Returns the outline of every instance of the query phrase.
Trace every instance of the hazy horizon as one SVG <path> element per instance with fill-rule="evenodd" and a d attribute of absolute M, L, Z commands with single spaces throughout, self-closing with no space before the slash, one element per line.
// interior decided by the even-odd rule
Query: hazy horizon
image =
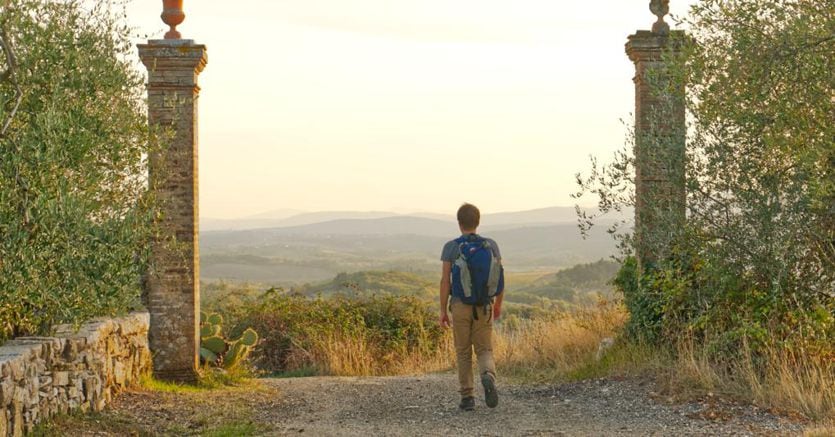
<path fill-rule="evenodd" d="M 291 208 L 285 208 L 269 209 L 258 211 L 251 214 L 229 217 L 215 217 L 202 214 L 201 218 L 211 219 L 228 220 L 260 218 L 272 218 L 284 216 L 288 217 L 301 214 L 334 213 L 388 213 L 394 216 L 401 215 L 408 215 L 425 214 L 449 216 L 450 220 L 454 220 L 457 206 L 451 210 L 446 211 L 415 209 L 400 209 L 396 208 L 386 209 L 334 209 L 306 210 Z M 528 208 L 517 210 L 481 210 L 482 215 L 493 214 L 502 214 L 541 210 L 553 208 L 574 208 L 574 205 L 548 205 L 543 207 Z"/>
<path fill-rule="evenodd" d="M 224 219 L 245 217 L 283 208 L 308 211 L 361 210 L 452 212 L 466 200 L 488 212 L 515 211 L 574 204 L 568 195 L 575 191 L 575 173 L 589 169 L 589 154 L 605 160 L 623 146 L 627 129 L 620 120 L 629 120 L 634 106 L 633 66 L 623 51 L 627 36 L 639 29 L 648 29 L 654 20 L 645 0 L 601 0 L 594 3 L 511 0 L 353 0 L 251 0 L 243 6 L 219 0 L 185 1 L 186 21 L 178 27 L 184 37 L 208 46 L 209 63 L 200 77 L 200 212 L 205 217 Z M 127 9 L 129 20 L 141 33 L 158 39 L 163 31 L 160 1 L 133 1 Z M 670 2 L 672 14 L 683 14 L 692 0 Z"/>

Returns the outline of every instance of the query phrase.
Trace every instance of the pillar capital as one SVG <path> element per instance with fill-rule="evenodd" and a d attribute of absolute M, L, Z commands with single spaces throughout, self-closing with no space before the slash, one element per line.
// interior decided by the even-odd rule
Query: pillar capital
<path fill-rule="evenodd" d="M 159 39 L 157 40 L 149 40 L 147 44 L 138 44 L 140 58 L 145 66 L 150 70 L 170 70 L 193 69 L 196 74 L 201 73 L 208 61 L 206 46 L 202 44 L 196 44 L 193 40 L 173 39 Z"/>
<path fill-rule="evenodd" d="M 676 51 L 681 49 L 686 38 L 685 32 L 680 30 L 672 30 L 667 34 L 660 34 L 645 30 L 639 30 L 634 34 L 629 36 L 625 48 L 626 53 L 630 60 L 635 63 L 642 61 L 648 61 L 655 62 L 662 61 L 664 52 L 672 50 Z"/>
<path fill-rule="evenodd" d="M 191 40 L 151 40 L 146 44 L 138 45 L 140 59 L 148 70 L 148 89 L 156 89 L 177 88 L 182 89 L 193 88 L 195 92 L 200 92 L 197 83 L 197 77 L 204 69 L 208 60 L 206 45 L 196 44 Z"/>

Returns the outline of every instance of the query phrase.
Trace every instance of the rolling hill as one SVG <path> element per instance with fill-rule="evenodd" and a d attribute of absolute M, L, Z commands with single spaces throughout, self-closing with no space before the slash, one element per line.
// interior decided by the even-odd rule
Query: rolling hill
<path fill-rule="evenodd" d="M 225 279 L 237 281 L 255 281 L 282 284 L 327 280 L 339 273 L 369 270 L 434 271 L 438 269 L 440 249 L 445 241 L 457 236 L 458 230 L 455 222 L 416 216 L 391 216 L 379 218 L 353 218 L 332 220 L 302 225 L 242 230 L 210 231 L 201 233 L 201 277 L 205 280 Z M 583 239 L 574 223 L 559 222 L 551 223 L 514 224 L 514 220 L 541 220 L 556 209 L 549 209 L 498 216 L 492 225 L 486 219 L 481 233 L 496 239 L 500 245 L 506 267 L 512 271 L 554 270 L 607 257 L 615 253 L 614 242 L 602 227 L 596 227 L 588 239 Z"/>

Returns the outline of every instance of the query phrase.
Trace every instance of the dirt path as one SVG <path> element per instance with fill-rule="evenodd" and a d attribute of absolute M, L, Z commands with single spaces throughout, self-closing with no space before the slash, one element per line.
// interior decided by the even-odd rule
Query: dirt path
<path fill-rule="evenodd" d="M 651 398 L 649 389 L 635 381 L 598 380 L 554 386 L 500 386 L 500 406 L 490 410 L 481 401 L 472 413 L 457 410 L 456 380 L 453 375 L 442 374 L 417 377 L 365 378 L 315 378 L 276 380 L 268 382 L 282 392 L 282 399 L 276 411 L 263 411 L 261 419 L 281 425 L 277 431 L 310 433 L 314 435 L 494 435 L 498 436 L 609 435 L 752 435 L 798 434 L 800 427 L 761 411 L 749 407 L 704 403 L 666 405 Z"/>
<path fill-rule="evenodd" d="M 480 399 L 474 412 L 459 411 L 457 407 L 456 378 L 450 374 L 434 374 L 417 377 L 267 379 L 248 389 L 186 393 L 139 392 L 123 394 L 106 413 L 84 418 L 64 418 L 48 430 L 47 435 L 300 435 L 331 436 L 376 435 L 389 436 L 446 435 L 513 436 L 605 435 L 796 435 L 802 432 L 802 426 L 749 406 L 738 406 L 717 401 L 671 404 L 653 395 L 650 386 L 635 380 L 597 380 L 551 386 L 500 385 L 500 406 L 489 410 Z"/>

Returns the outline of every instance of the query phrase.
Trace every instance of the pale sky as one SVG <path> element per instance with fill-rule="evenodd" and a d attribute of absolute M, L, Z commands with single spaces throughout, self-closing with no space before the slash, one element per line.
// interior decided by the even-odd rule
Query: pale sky
<path fill-rule="evenodd" d="M 470 201 L 488 213 L 572 204 L 575 172 L 588 170 L 590 153 L 605 159 L 623 145 L 626 129 L 620 119 L 630 120 L 634 105 L 633 66 L 624 53 L 625 37 L 639 29 L 649 29 L 655 17 L 648 10 L 648 0 L 556 1 L 552 0 L 185 0 L 186 21 L 178 27 L 184 37 L 208 45 L 209 63 L 200 78 L 200 208 L 202 217 L 235 218 L 277 209 L 322 210 L 383 210 L 453 212 L 462 201 Z M 128 17 L 139 32 L 160 39 L 166 26 L 158 19 L 162 8 L 160 0 L 133 0 Z M 672 0 L 671 13 L 681 15 L 694 0 Z"/>

